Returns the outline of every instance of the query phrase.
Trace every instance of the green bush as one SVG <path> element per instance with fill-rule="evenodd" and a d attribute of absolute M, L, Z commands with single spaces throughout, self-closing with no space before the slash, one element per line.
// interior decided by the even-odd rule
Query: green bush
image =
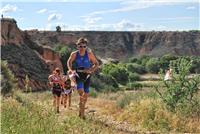
<path fill-rule="evenodd" d="M 146 64 L 147 71 L 150 73 L 158 73 L 160 68 L 159 62 L 157 58 L 151 58 Z"/>
<path fill-rule="evenodd" d="M 116 67 L 118 66 L 114 64 L 104 64 L 102 68 L 102 73 L 108 75 L 110 71 L 111 70 Z"/>
<path fill-rule="evenodd" d="M 200 57 L 190 57 L 190 61 L 192 62 L 192 67 L 191 65 L 190 72 L 193 73 L 198 73 L 199 75 L 200 71 Z"/>
<path fill-rule="evenodd" d="M 194 98 L 197 94 L 200 89 L 200 76 L 195 76 L 192 78 L 188 78 L 189 71 L 192 65 L 193 64 L 189 61 L 183 58 L 180 58 L 170 63 L 170 67 L 173 69 L 172 74 L 172 80 L 170 81 L 164 81 L 164 75 L 162 72 L 161 70 L 162 84 L 163 82 L 166 88 L 166 89 L 163 94 L 158 90 L 158 86 L 156 89 L 162 100 L 163 100 L 170 110 L 174 111 L 178 105 L 188 105 L 195 106 L 194 103 Z"/>
<path fill-rule="evenodd" d="M 96 98 L 97 98 L 97 93 L 95 89 L 91 88 L 89 94 L 91 97 Z"/>
<path fill-rule="evenodd" d="M 131 63 L 141 64 L 141 63 L 140 59 L 136 58 L 137 57 L 133 57 L 129 59 L 128 62 Z"/>
<path fill-rule="evenodd" d="M 1 94 L 5 96 L 6 95 L 11 95 L 13 91 L 13 88 L 14 90 L 17 86 L 17 81 L 12 73 L 9 69 L 6 61 L 2 61 L 1 59 Z"/>
<path fill-rule="evenodd" d="M 54 49 L 55 51 L 59 53 L 61 57 L 60 58 L 61 62 L 63 66 L 64 75 L 65 74 L 67 74 L 67 69 L 68 71 L 67 66 L 67 60 L 69 59 L 70 55 L 73 50 L 74 49 L 72 49 L 67 46 L 57 45 Z"/>
<path fill-rule="evenodd" d="M 141 61 L 141 65 L 144 66 L 146 66 L 146 64 L 149 60 L 151 57 L 146 55 L 144 55 L 138 59 Z"/>
<path fill-rule="evenodd" d="M 133 72 L 135 72 L 139 74 L 143 74 L 146 73 L 145 67 L 141 65 L 134 63 L 127 63 L 125 66 L 129 72 L 135 73 Z"/>
<path fill-rule="evenodd" d="M 135 82 L 131 82 L 133 83 L 128 83 L 126 89 L 127 90 L 137 90 L 142 89 L 143 85 L 142 87 L 142 84 Z"/>
<path fill-rule="evenodd" d="M 91 81 L 91 87 L 95 88 L 96 90 L 102 92 L 100 91 L 104 91 L 108 89 L 108 86 L 110 90 L 111 88 L 113 92 L 114 91 L 118 90 L 119 86 L 118 88 L 118 83 L 116 81 L 112 76 L 100 73 L 101 74 L 96 74 L 92 76 Z"/>
<path fill-rule="evenodd" d="M 123 85 L 125 85 L 128 81 L 128 73 L 125 68 L 116 67 L 116 68 L 111 69 L 109 73 L 113 78 L 115 78 L 117 82 Z"/>
<path fill-rule="evenodd" d="M 132 81 L 130 82 L 134 81 L 138 81 L 140 78 L 138 74 L 136 73 L 129 73 L 129 81 Z"/>
<path fill-rule="evenodd" d="M 119 64 L 107 64 L 103 66 L 102 70 L 103 74 L 112 76 L 117 82 L 123 85 L 125 85 L 128 81 L 128 72 L 124 66 L 125 65 L 121 63 Z"/>
<path fill-rule="evenodd" d="M 162 56 L 159 61 L 160 67 L 161 68 L 164 70 L 167 70 L 169 67 L 170 61 L 175 60 L 178 58 L 178 57 L 170 55 L 171 54 L 167 54 L 167 55 Z"/>

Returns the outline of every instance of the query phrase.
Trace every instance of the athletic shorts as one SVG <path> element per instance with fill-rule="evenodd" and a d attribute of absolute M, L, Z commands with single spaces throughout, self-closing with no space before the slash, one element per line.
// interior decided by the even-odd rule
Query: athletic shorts
<path fill-rule="evenodd" d="M 64 89 L 63 92 L 64 95 L 67 95 L 72 93 L 72 90 L 70 89 Z"/>
<path fill-rule="evenodd" d="M 89 93 L 90 79 L 90 77 L 86 79 L 88 80 L 81 80 L 80 78 L 76 77 L 77 89 L 77 90 L 84 89 L 85 94 L 86 93 Z"/>
<path fill-rule="evenodd" d="M 52 93 L 52 94 L 57 96 L 60 97 L 61 95 L 62 89 L 53 88 Z"/>

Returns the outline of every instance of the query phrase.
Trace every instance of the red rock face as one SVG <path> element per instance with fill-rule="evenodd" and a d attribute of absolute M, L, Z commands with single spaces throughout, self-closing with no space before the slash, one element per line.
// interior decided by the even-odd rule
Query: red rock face
<path fill-rule="evenodd" d="M 42 55 L 42 59 L 43 58 L 45 62 L 48 66 L 50 70 L 51 73 L 56 67 L 59 67 L 62 72 L 64 71 L 62 71 L 63 69 L 62 64 L 60 60 L 60 55 L 54 51 L 53 51 L 49 48 L 45 48 L 42 50 L 44 50 Z"/>
<path fill-rule="evenodd" d="M 17 26 L 16 21 L 13 19 L 2 18 L 4 19 L 1 19 L 1 30 L 2 60 L 7 60 L 9 69 L 10 69 L 18 80 L 18 84 L 21 89 L 24 89 L 26 76 L 28 76 L 30 81 L 29 80 L 29 85 L 32 89 L 32 91 L 46 90 L 49 88 L 48 85 L 48 76 L 52 71 L 54 68 L 59 67 L 62 72 L 63 68 L 60 59 L 60 55 L 49 48 L 44 48 L 33 42 L 32 42 L 26 34 L 26 32 L 21 31 Z"/>
<path fill-rule="evenodd" d="M 8 19 L 4 18 L 6 19 L 1 19 L 1 45 L 11 44 L 15 44 L 18 45 L 23 44 L 24 35 L 23 35 L 22 31 L 18 28 L 17 27 L 16 21 L 13 19 Z"/>

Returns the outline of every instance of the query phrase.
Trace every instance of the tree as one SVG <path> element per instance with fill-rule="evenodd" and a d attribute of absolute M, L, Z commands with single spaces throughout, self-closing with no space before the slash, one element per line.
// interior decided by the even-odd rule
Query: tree
<path fill-rule="evenodd" d="M 29 75 L 26 75 L 25 82 L 25 91 L 27 92 L 31 92 L 32 90 L 32 88 L 30 86 L 30 80 L 28 76 Z"/>
<path fill-rule="evenodd" d="M 61 32 L 61 27 L 59 26 L 57 26 L 56 29 L 57 32 Z"/>
<path fill-rule="evenodd" d="M 194 97 L 198 92 L 200 89 L 200 76 L 198 75 L 191 78 L 188 77 L 190 68 L 191 68 L 192 64 L 191 62 L 183 58 L 180 58 L 174 61 L 171 61 L 170 66 L 173 70 L 172 73 L 172 80 L 170 81 L 164 81 L 164 74 L 162 69 L 160 74 L 162 81 L 166 88 L 163 93 L 158 90 L 158 87 L 156 87 L 156 90 L 160 97 L 170 110 L 174 111 L 178 105 L 180 105 L 184 104 L 189 105 L 187 104 L 194 106 L 196 102 L 194 98 Z"/>
<path fill-rule="evenodd" d="M 158 73 L 159 71 L 160 65 L 159 67 L 159 62 L 157 58 L 151 58 L 146 64 L 147 71 L 151 73 Z"/>
<path fill-rule="evenodd" d="M 1 61 L 1 94 L 5 96 L 8 95 L 12 94 L 13 90 L 13 89 L 17 87 L 17 81 L 9 68 L 8 69 L 7 61 Z"/>

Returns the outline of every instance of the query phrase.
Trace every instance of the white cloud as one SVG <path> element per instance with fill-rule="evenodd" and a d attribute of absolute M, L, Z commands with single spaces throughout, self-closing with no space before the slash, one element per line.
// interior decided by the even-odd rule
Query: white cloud
<path fill-rule="evenodd" d="M 113 26 L 116 31 L 132 31 L 141 29 L 143 27 L 142 24 L 140 24 L 134 23 L 128 20 L 124 20 L 120 21 L 120 22 L 113 25 Z"/>
<path fill-rule="evenodd" d="M 84 17 L 84 21 L 89 24 L 93 24 L 97 22 L 98 21 L 102 20 L 102 17 L 98 17 L 86 16 L 82 16 L 83 19 Z"/>
<path fill-rule="evenodd" d="M 185 9 L 189 10 L 193 10 L 197 8 L 194 6 L 190 6 Z"/>
<path fill-rule="evenodd" d="M 159 18 L 155 20 L 171 21 L 177 21 L 182 20 L 180 21 L 187 20 L 193 20 L 197 18 L 193 17 L 190 17 L 185 16 L 181 17 L 173 17 Z"/>
<path fill-rule="evenodd" d="M 64 23 L 56 23 L 52 24 L 52 27 L 54 27 L 53 31 L 55 28 L 55 27 L 59 25 L 60 26 L 62 31 L 91 31 L 135 31 L 144 30 L 144 28 L 143 24 L 135 23 L 132 22 L 128 20 L 123 20 L 121 21 L 116 23 L 110 24 L 90 24 L 88 23 L 84 25 L 71 25 Z"/>
<path fill-rule="evenodd" d="M 50 23 L 48 23 L 45 28 L 44 30 L 50 31 L 51 29 L 52 31 L 52 24 Z"/>
<path fill-rule="evenodd" d="M 159 30 L 166 30 L 167 27 L 162 25 L 158 25 L 160 26 L 157 26 L 157 28 L 154 29 L 157 30 L 155 29 Z"/>
<path fill-rule="evenodd" d="M 48 21 L 59 20 L 62 18 L 62 14 L 56 13 L 52 13 L 54 14 L 50 14 L 48 18 Z"/>
<path fill-rule="evenodd" d="M 124 0 L 120 1 L 120 3 L 121 7 L 113 9 L 103 10 L 93 12 L 89 14 L 90 16 L 94 15 L 98 15 L 110 13 L 125 12 L 137 10 L 146 8 L 158 6 L 165 5 L 178 5 L 188 3 L 199 3 L 199 0 Z"/>
<path fill-rule="evenodd" d="M 36 12 L 39 14 L 41 14 L 47 12 L 47 9 L 45 8 L 43 9 L 41 9 Z"/>
<path fill-rule="evenodd" d="M 14 5 L 13 5 L 8 4 L 4 6 L 0 11 L 0 13 L 3 13 L 1 14 L 6 13 L 15 12 L 17 9 L 18 8 Z"/>

